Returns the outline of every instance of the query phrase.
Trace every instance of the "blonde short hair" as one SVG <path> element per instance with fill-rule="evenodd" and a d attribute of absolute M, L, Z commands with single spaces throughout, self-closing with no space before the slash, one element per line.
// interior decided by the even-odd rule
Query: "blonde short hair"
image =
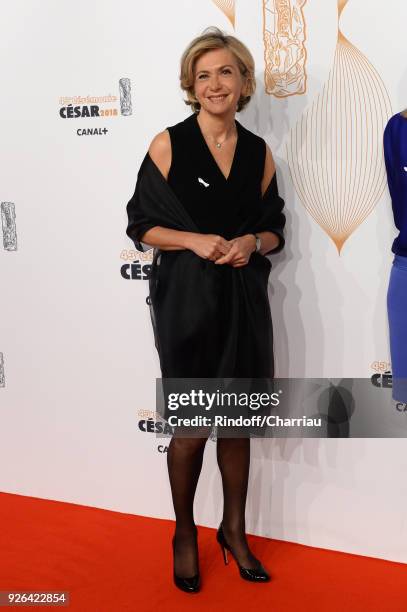
<path fill-rule="evenodd" d="M 249 50 L 240 40 L 233 36 L 226 34 L 216 27 L 211 27 L 204 30 L 203 34 L 193 39 L 184 52 L 181 59 L 180 80 L 181 89 L 186 92 L 187 100 L 184 100 L 186 104 L 192 106 L 193 112 L 198 113 L 200 109 L 200 104 L 194 94 L 194 70 L 196 62 L 204 53 L 211 50 L 225 48 L 229 50 L 234 56 L 236 60 L 241 74 L 246 80 L 246 95 L 240 97 L 237 106 L 237 112 L 240 112 L 249 102 L 256 88 L 255 73 L 255 65 L 253 57 Z"/>

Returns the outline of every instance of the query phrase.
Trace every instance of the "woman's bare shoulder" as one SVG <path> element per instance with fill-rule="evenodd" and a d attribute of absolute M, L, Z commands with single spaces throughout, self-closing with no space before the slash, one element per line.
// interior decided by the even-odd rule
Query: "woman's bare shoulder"
<path fill-rule="evenodd" d="M 266 151 L 264 172 L 261 186 L 262 196 L 265 192 L 273 177 L 275 173 L 276 169 L 272 153 L 270 148 L 267 143 L 265 143 Z"/>
<path fill-rule="evenodd" d="M 151 142 L 148 151 L 151 158 L 165 178 L 167 180 L 171 162 L 171 142 L 168 130 L 166 129 L 155 136 Z"/>

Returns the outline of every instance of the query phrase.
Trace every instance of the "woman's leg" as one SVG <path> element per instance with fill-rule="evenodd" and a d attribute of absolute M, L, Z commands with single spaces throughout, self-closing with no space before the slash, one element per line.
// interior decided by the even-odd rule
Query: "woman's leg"
<path fill-rule="evenodd" d="M 192 577 L 198 573 L 198 555 L 195 523 L 193 513 L 193 506 L 195 493 L 202 465 L 204 451 L 207 438 L 185 438 L 173 436 L 169 445 L 167 456 L 167 461 L 169 477 L 176 520 L 174 558 L 174 570 L 177 575 L 184 578 Z"/>
<path fill-rule="evenodd" d="M 396 256 L 391 271 L 387 300 L 389 325 L 391 358 L 393 378 L 393 399 L 400 402 L 407 403 L 407 319 L 406 315 L 407 307 L 407 257 Z"/>
<path fill-rule="evenodd" d="M 246 568 L 255 569 L 259 563 L 250 551 L 245 534 L 245 511 L 250 463 L 250 438 L 217 438 L 217 458 L 222 478 L 224 502 L 222 526 L 226 541 L 235 554 L 240 565 Z"/>

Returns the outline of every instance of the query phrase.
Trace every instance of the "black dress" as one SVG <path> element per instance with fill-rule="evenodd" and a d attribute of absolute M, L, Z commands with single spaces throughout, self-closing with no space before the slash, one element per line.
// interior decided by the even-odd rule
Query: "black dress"
<path fill-rule="evenodd" d="M 163 377 L 194 378 L 236 377 L 247 378 L 274 377 L 272 324 L 267 289 L 271 263 L 262 255 L 253 252 L 247 265 L 239 268 L 228 265 L 216 265 L 188 250 L 172 251 L 156 251 L 150 282 L 151 313 Z M 167 182 L 147 153 L 140 168 L 135 192 L 127 207 L 129 221 L 127 233 L 141 249 L 140 241 L 145 231 L 156 225 L 187 231 L 218 234 L 228 239 L 251 232 L 272 231 L 280 235 L 279 251 L 284 245 L 283 230 L 285 219 L 282 210 L 284 204 L 278 193 L 275 175 L 262 198 L 261 188 L 265 159 L 265 141 L 236 122 L 238 136 L 230 175 L 225 178 L 209 149 L 200 129 L 196 114 L 169 128 L 172 150 L 172 161 Z"/>

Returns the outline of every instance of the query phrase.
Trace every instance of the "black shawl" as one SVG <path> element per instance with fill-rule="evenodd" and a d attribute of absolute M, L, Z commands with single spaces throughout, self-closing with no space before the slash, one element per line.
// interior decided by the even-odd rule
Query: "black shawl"
<path fill-rule="evenodd" d="M 267 292 L 268 278 L 272 263 L 264 256 L 253 252 L 247 265 L 239 268 L 228 265 L 216 265 L 211 261 L 202 259 L 190 250 L 164 251 L 155 248 L 149 284 L 151 317 L 163 377 L 272 377 L 274 373 L 271 318 Z M 145 250 L 141 238 L 148 229 L 158 226 L 184 231 L 200 232 L 186 210 L 147 152 L 140 167 L 134 194 L 127 206 L 128 221 L 127 234 L 133 241 L 138 250 Z M 286 218 L 282 212 L 284 203 L 278 192 L 275 174 L 263 197 L 257 202 L 253 202 L 252 212 L 239 229 L 236 236 L 270 230 L 280 236 L 280 243 L 273 252 L 279 252 L 284 246 L 283 230 Z"/>

